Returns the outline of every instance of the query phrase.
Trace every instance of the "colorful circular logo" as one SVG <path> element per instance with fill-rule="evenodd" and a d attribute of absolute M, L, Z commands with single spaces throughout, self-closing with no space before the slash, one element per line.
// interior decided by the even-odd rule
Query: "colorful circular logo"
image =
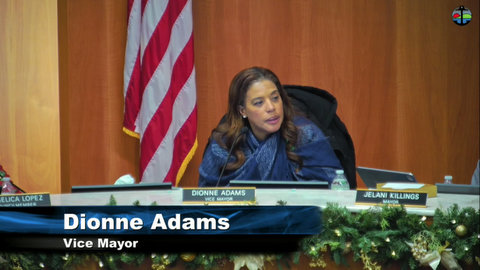
<path fill-rule="evenodd" d="M 472 17 L 472 15 L 471 11 L 463 6 L 461 6 L 456 8 L 455 8 L 452 14 L 452 16 L 453 22 L 459 25 L 463 26 L 467 24 L 471 21 Z"/>

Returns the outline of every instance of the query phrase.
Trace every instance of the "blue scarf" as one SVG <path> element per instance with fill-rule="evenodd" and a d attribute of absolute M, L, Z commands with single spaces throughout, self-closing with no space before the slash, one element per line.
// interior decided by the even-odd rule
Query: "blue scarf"
<path fill-rule="evenodd" d="M 313 123 L 305 118 L 295 117 L 294 122 L 298 129 L 299 141 L 294 151 L 298 155 L 302 158 L 303 164 L 302 168 L 298 171 L 298 165 L 288 159 L 286 152 L 286 141 L 281 137 L 280 132 L 273 133 L 263 141 L 258 141 L 250 129 L 246 135 L 246 141 L 242 148 L 246 158 L 245 162 L 241 167 L 234 171 L 225 171 L 220 180 L 219 186 L 228 186 L 229 181 L 234 179 L 243 180 L 276 180 L 289 181 L 322 180 L 331 182 L 335 174 L 335 169 L 341 169 L 341 165 L 334 153 L 327 139 L 318 127 Z M 199 186 L 215 186 L 218 180 L 219 175 L 228 155 L 228 150 L 221 147 L 215 140 L 211 140 L 210 144 L 205 151 L 202 163 L 199 169 L 200 178 L 199 181 Z M 231 155 L 229 162 L 235 161 L 235 157 Z"/>

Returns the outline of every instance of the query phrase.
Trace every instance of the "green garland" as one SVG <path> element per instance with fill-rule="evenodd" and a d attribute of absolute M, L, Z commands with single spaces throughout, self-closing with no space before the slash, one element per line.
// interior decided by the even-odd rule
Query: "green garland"
<path fill-rule="evenodd" d="M 471 265 L 475 262 L 480 265 L 480 211 L 476 211 L 472 208 L 459 209 L 458 205 L 454 205 L 445 212 L 436 209 L 431 226 L 426 223 L 427 218 L 412 214 L 408 214 L 403 207 L 392 207 L 372 208 L 356 214 L 349 212 L 346 208 L 330 204 L 323 210 L 324 230 L 322 234 L 304 241 L 302 250 L 318 264 L 322 265 L 322 255 L 329 249 L 336 264 L 346 264 L 345 253 L 353 252 L 354 261 L 361 259 L 366 269 L 379 269 L 379 265 L 388 265 L 395 262 L 403 264 L 404 268 L 414 269 L 419 267 L 419 262 L 412 253 L 414 248 L 407 244 L 413 242 L 419 235 L 430 234 L 440 246 L 449 245 L 457 260 Z M 458 232 L 459 225 L 463 228 L 472 228 L 464 234 Z M 433 246 L 430 251 L 435 251 Z"/>
<path fill-rule="evenodd" d="M 456 204 L 445 211 L 436 210 L 432 222 L 425 217 L 407 213 L 404 207 L 376 207 L 356 213 L 352 213 L 344 207 L 329 203 L 323 210 L 323 230 L 321 234 L 305 239 L 301 243 L 301 250 L 294 254 L 280 254 L 268 256 L 261 255 L 261 261 L 277 262 L 279 270 L 290 261 L 296 264 L 301 253 L 311 259 L 310 267 L 328 267 L 323 257 L 329 253 L 337 265 L 347 265 L 346 256 L 352 252 L 354 261 L 362 261 L 365 269 L 379 269 L 390 264 L 402 264 L 403 268 L 414 269 L 420 267 L 421 263 L 425 264 L 424 259 L 438 250 L 442 252 L 450 249 L 449 254 L 462 265 L 480 265 L 480 211 L 469 207 L 461 209 Z M 135 266 L 149 263 L 152 269 L 161 270 L 174 265 L 181 260 L 188 269 L 206 269 L 221 268 L 228 261 L 237 263 L 240 256 L 233 254 L 168 254 L 118 253 L 109 252 L 92 254 L 82 253 L 53 253 L 45 254 L 25 252 L 21 254 L 11 253 L 0 253 L 0 269 L 71 269 L 86 263 L 97 263 L 101 269 L 121 269 L 123 264 Z M 117 205 L 112 195 L 109 205 Z"/>

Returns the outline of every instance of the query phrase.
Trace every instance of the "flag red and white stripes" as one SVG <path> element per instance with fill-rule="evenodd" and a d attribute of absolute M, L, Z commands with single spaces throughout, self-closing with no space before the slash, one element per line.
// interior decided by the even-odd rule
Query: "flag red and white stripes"
<path fill-rule="evenodd" d="M 196 130 L 197 116 L 193 37 L 192 0 L 128 0 L 128 28 L 124 72 L 124 96 L 125 100 L 124 115 L 124 132 L 140 139 L 140 172 L 141 182 L 171 182 L 174 186 L 178 184 L 197 147 Z"/>

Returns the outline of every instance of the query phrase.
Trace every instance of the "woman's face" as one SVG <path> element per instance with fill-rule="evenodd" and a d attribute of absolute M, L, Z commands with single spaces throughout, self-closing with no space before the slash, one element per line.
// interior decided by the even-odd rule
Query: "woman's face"
<path fill-rule="evenodd" d="M 250 126 L 255 136 L 262 141 L 270 134 L 279 130 L 283 121 L 284 116 L 283 109 L 283 103 L 279 91 L 274 83 L 268 80 L 262 80 L 252 84 L 250 88 L 247 90 L 245 100 L 245 105 L 239 108 L 242 116 L 246 116 L 250 124 Z"/>

